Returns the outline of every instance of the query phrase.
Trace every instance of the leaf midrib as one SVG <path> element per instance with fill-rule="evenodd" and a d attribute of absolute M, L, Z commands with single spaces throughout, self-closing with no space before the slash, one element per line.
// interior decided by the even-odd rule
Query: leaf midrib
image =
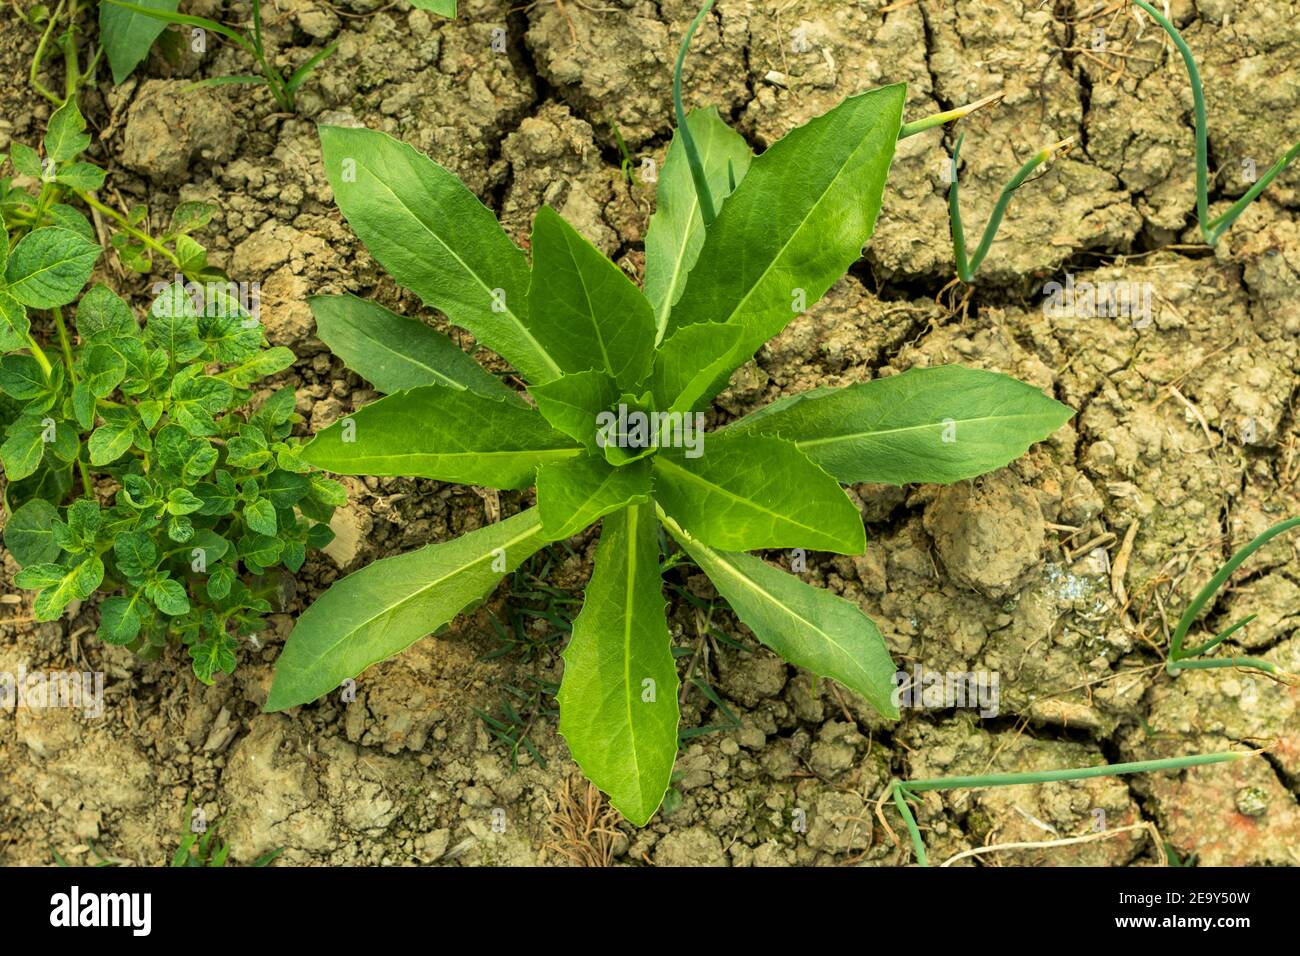
<path fill-rule="evenodd" d="M 389 454 L 374 454 L 355 456 L 348 459 L 352 463 L 377 460 L 401 462 L 411 460 L 434 459 L 458 459 L 469 458 L 476 459 L 506 457 L 550 457 L 569 458 L 581 453 L 584 449 L 577 447 L 552 449 L 522 449 L 494 451 L 434 452 L 409 452 Z"/>
<path fill-rule="evenodd" d="M 947 423 L 941 421 L 900 427 L 839 434 L 816 439 L 794 440 L 794 444 L 801 449 L 839 442 L 846 442 L 855 440 L 945 427 Z M 1022 419 L 1035 419 L 1043 417 L 1044 413 L 1023 413 L 1012 415 L 984 416 L 962 419 L 952 419 L 954 425 L 966 425 L 987 422 L 1010 422 Z"/>
<path fill-rule="evenodd" d="M 631 681 L 632 607 L 637 564 L 636 547 L 636 534 L 639 517 L 637 508 L 628 508 L 625 528 L 627 557 L 623 607 L 624 679 L 624 695 L 631 745 L 630 749 L 639 792 L 642 778 L 636 728 L 633 717 Z"/>

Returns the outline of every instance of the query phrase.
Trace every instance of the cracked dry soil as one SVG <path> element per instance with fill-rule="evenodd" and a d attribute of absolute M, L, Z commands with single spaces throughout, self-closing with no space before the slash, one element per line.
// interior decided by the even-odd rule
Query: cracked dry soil
<path fill-rule="evenodd" d="M 613 819 L 614 836 L 575 842 L 570 827 L 586 789 L 546 713 L 536 711 L 527 731 L 545 766 L 521 749 L 517 767 L 475 711 L 495 712 L 506 689 L 559 681 L 562 637 L 528 618 L 533 652 L 498 655 L 493 618 L 511 621 L 504 589 L 473 615 L 362 675 L 354 703 L 330 700 L 286 714 L 259 713 L 290 621 L 336 578 L 372 560 L 484 525 L 489 503 L 467 489 L 404 479 L 353 479 L 334 545 L 309 559 L 259 647 L 244 645 L 235 677 L 202 687 L 179 652 L 149 663 L 94 640 L 94 604 L 57 623 L 0 626 L 0 670 L 82 668 L 105 672 L 106 714 L 95 721 L 66 711 L 0 712 L 0 862 L 165 861 L 179 836 L 187 798 L 217 819 L 240 862 L 283 847 L 283 862 L 325 864 L 554 864 L 583 859 L 657 865 L 901 864 L 911 856 L 878 822 L 873 805 L 889 778 L 1061 767 L 1268 745 L 1266 757 L 1178 773 L 927 796 L 917 811 L 935 862 L 982 844 L 1046 840 L 1091 832 L 1100 809 L 1109 829 L 1149 822 L 1170 847 L 1207 865 L 1300 864 L 1300 689 L 1229 670 L 1165 675 L 1159 650 L 1186 601 L 1234 549 L 1300 507 L 1300 307 L 1300 164 L 1279 179 L 1212 251 L 1196 244 L 1191 96 L 1179 58 L 1153 24 L 1141 29 L 1120 3 L 1020 0 L 721 0 L 697 36 L 685 78 L 691 105 L 717 105 L 757 150 L 857 90 L 905 80 L 909 120 L 1004 90 L 1002 103 L 966 119 L 962 179 L 968 229 L 981 228 L 998 190 L 1031 151 L 1073 135 L 1077 147 L 1020 190 L 965 309 L 948 309 L 952 271 L 943 170 L 954 132 L 936 129 L 900 143 L 877 233 L 851 274 L 739 371 L 713 413 L 715 425 L 783 395 L 951 361 L 1017 375 L 1078 409 L 1074 420 L 1009 468 L 958 487 L 853 487 L 870 533 L 864 557 L 810 557 L 806 579 L 859 603 L 880 625 L 901 668 L 1000 673 L 999 715 L 912 709 L 890 726 L 852 693 L 783 664 L 722 609 L 708 617 L 678 593 L 669 603 L 674 639 L 726 708 L 693 689 L 684 697 L 683 728 L 716 728 L 683 744 L 670 806 L 641 831 Z M 298 116 L 278 115 L 266 94 L 241 88 L 185 89 L 194 78 L 246 71 L 232 47 L 151 59 L 124 86 L 87 92 L 86 106 L 115 203 L 145 201 L 162 221 L 178 201 L 204 198 L 222 208 L 205 241 L 234 280 L 259 282 L 269 339 L 300 356 L 283 376 L 313 431 L 377 397 L 315 338 L 307 294 L 353 292 L 447 328 L 382 273 L 341 220 L 322 170 L 314 123 L 359 124 L 392 132 L 461 175 L 523 243 L 536 208 L 547 202 L 638 277 L 654 184 L 621 175 L 616 125 L 638 169 L 663 159 L 671 129 L 670 64 L 695 6 L 686 0 L 463 2 L 459 20 L 443 23 L 400 0 L 277 0 L 267 5 L 267 33 L 282 62 L 295 64 L 335 39 L 340 47 L 302 91 Z M 1215 209 L 1248 189 L 1242 173 L 1300 137 L 1300 1 L 1174 0 L 1170 11 L 1198 56 L 1208 89 Z M 1258 613 L 1238 647 L 1300 671 L 1300 576 L 1295 539 L 1280 538 L 1257 555 L 1210 611 L 1208 627 Z M 37 139 L 49 110 L 25 82 L 36 39 L 7 6 L 0 15 L 0 148 Z M 1151 283 L 1153 321 L 1044 315 L 1041 286 L 1068 271 L 1079 281 Z M 986 855 L 986 865 L 1152 865 L 1161 859 L 1148 828 L 1104 840 Z M 551 549 L 545 584 L 577 596 L 590 570 L 594 533 Z M 124 275 L 107 256 L 104 278 L 142 303 L 150 278 Z M 188 11 L 230 21 L 248 16 L 244 4 L 193 0 Z M 1 618 L 25 613 L 6 558 Z M 504 515 L 528 503 L 512 492 L 498 501 Z M 1133 528 L 1125 574 L 1112 574 Z M 682 587 L 710 598 L 702 575 Z M 745 649 L 709 636 L 717 627 Z"/>

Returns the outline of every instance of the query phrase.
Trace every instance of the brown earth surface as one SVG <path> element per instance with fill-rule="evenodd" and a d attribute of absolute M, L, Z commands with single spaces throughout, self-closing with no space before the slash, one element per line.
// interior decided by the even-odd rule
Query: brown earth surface
<path fill-rule="evenodd" d="M 673 639 L 725 707 L 690 689 L 682 727 L 712 729 L 684 742 L 669 804 L 642 830 L 610 817 L 617 836 L 580 838 L 588 794 L 550 715 L 563 634 L 520 611 L 540 583 L 577 598 L 590 570 L 595 532 L 554 547 L 477 612 L 361 676 L 353 702 L 334 698 L 284 714 L 260 713 L 291 618 L 340 576 L 369 562 L 484 525 L 491 504 L 469 489 L 416 480 L 355 478 L 328 554 L 311 555 L 269 632 L 243 646 L 235 677 L 203 687 L 179 650 L 151 663 L 97 641 L 94 602 L 53 624 L 0 624 L 0 671 L 86 669 L 105 673 L 105 713 L 0 711 L 0 863 L 164 862 L 180 837 L 187 800 L 219 819 L 238 862 L 283 847 L 282 862 L 305 864 L 555 864 L 578 858 L 661 865 L 902 864 L 911 854 L 881 823 L 874 805 L 890 778 L 1054 768 L 1267 745 L 1263 757 L 1179 773 L 926 796 L 917 809 L 934 862 L 989 843 L 1042 842 L 1092 833 L 1100 810 L 1115 838 L 985 854 L 985 864 L 1156 864 L 1162 843 L 1205 864 L 1300 864 L 1300 689 L 1225 669 L 1168 676 L 1160 665 L 1168 631 L 1191 596 L 1233 550 L 1300 507 L 1300 163 L 1281 177 L 1213 250 L 1197 244 L 1190 92 L 1180 59 L 1152 23 L 1141 30 L 1122 4 L 997 0 L 719 1 L 697 36 L 685 79 L 691 105 L 716 105 L 758 150 L 856 90 L 906 81 L 908 120 L 1005 90 L 1003 102 L 963 121 L 962 197 L 969 233 L 981 229 L 999 189 L 1031 152 L 1072 135 L 1076 148 L 1021 189 L 965 307 L 954 307 L 944 168 L 955 132 L 935 129 L 900 143 L 876 235 L 852 272 L 737 373 L 712 419 L 719 423 L 784 395 L 951 361 L 1014 374 L 1078 409 L 1073 421 L 1009 468 L 957 487 L 852 487 L 870 533 L 864 557 L 810 556 L 805 579 L 858 603 L 879 624 L 900 667 L 1000 674 L 999 713 L 912 710 L 890 725 L 852 693 L 781 662 L 720 607 L 707 614 L 683 595 L 714 596 L 699 574 L 668 595 Z M 268 40 L 292 66 L 333 40 L 340 46 L 301 91 L 298 116 L 279 114 L 265 91 L 242 87 L 187 88 L 196 78 L 249 71 L 228 44 L 169 62 L 157 53 L 124 85 L 88 91 L 84 101 L 114 203 L 146 202 L 161 222 L 178 201 L 203 198 L 222 210 L 203 238 L 232 279 L 260 283 L 268 338 L 300 356 L 280 381 L 295 388 L 306 434 L 377 398 L 316 339 L 307 294 L 353 292 L 448 328 L 382 272 L 340 217 L 322 169 L 315 123 L 362 125 L 398 135 L 465 178 L 522 244 L 538 207 L 547 202 L 635 276 L 655 192 L 639 171 L 663 159 L 671 129 L 671 61 L 695 6 L 685 0 L 462 2 L 460 19 L 446 23 L 399 0 L 280 0 L 266 4 Z M 1248 188 L 1245 169 L 1265 169 L 1300 132 L 1300 1 L 1174 0 L 1170 11 L 1198 56 L 1207 86 L 1216 211 Z M 1300 672 L 1300 577 L 1296 538 L 1280 538 L 1257 555 L 1205 619 L 1211 629 L 1256 612 L 1237 646 Z M 38 140 L 50 110 L 26 82 L 38 36 L 6 5 L 0 13 L 0 147 Z M 1149 283 L 1155 294 L 1151 320 L 1045 314 L 1041 286 L 1069 271 L 1077 281 Z M 539 760 L 494 738 L 479 711 L 497 715 L 513 686 Z M 126 275 L 106 256 L 103 277 L 143 306 L 151 278 Z M 4 559 L 0 619 L 30 613 Z M 187 0 L 186 11 L 237 21 L 246 6 Z M 493 618 L 528 638 L 503 655 Z M 632 157 L 632 182 L 621 174 L 616 125 Z M 503 493 L 498 506 L 512 514 L 530 495 Z"/>

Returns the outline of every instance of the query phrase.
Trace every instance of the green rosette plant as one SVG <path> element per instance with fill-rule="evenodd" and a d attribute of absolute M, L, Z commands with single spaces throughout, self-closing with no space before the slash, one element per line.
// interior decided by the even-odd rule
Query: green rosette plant
<path fill-rule="evenodd" d="M 953 366 L 919 369 L 843 388 L 819 389 L 784 399 L 722 428 L 704 432 L 704 413 L 738 367 L 843 276 L 872 235 L 902 119 L 903 85 L 853 95 L 756 156 L 713 109 L 692 112 L 669 148 L 647 241 L 642 289 L 549 207 L 537 212 L 531 236 L 531 262 L 481 202 L 448 170 L 383 132 L 321 126 L 324 166 L 341 210 L 360 239 L 394 279 L 512 364 L 528 385 L 525 397 L 479 367 L 450 338 L 353 296 L 317 297 L 311 302 L 321 337 L 349 366 L 387 396 L 319 432 L 302 451 L 303 460 L 337 474 L 422 477 L 505 490 L 536 488 L 536 506 L 457 538 L 375 562 L 335 583 L 300 618 L 279 659 L 266 709 L 276 711 L 308 703 L 448 623 L 489 595 L 502 579 L 543 546 L 602 524 L 592 575 L 564 657 L 559 727 L 577 763 L 629 821 L 642 826 L 656 812 L 668 787 L 678 745 L 678 687 L 661 578 L 661 529 L 704 573 L 755 637 L 793 664 L 841 682 L 891 718 L 894 665 L 880 631 L 855 603 L 814 587 L 748 551 L 803 548 L 852 555 L 866 549 L 863 519 L 842 484 L 959 481 L 1002 467 L 1067 422 L 1072 411 L 1030 386 L 1003 375 Z"/>

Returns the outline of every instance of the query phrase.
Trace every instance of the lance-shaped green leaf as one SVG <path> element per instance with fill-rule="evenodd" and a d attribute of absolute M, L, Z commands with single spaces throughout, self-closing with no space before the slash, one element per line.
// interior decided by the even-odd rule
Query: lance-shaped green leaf
<path fill-rule="evenodd" d="M 531 382 L 544 382 L 560 375 L 561 368 L 536 339 L 526 320 L 529 271 L 523 252 L 508 238 L 492 214 L 456 176 L 411 147 L 381 132 L 321 125 L 319 130 L 326 172 L 339 207 L 368 250 L 395 279 L 510 362 Z"/>
<path fill-rule="evenodd" d="M 827 113 L 794 130 L 757 158 L 710 228 L 682 297 L 669 315 L 669 331 L 699 322 L 731 322 L 745 331 L 732 367 L 742 364 L 762 344 L 780 331 L 799 310 L 816 302 L 861 254 L 862 248 L 872 234 L 900 126 L 905 87 L 901 83 L 849 97 Z"/>
<path fill-rule="evenodd" d="M 751 555 L 714 550 L 695 538 L 661 510 L 660 517 L 672 535 L 708 577 L 739 619 L 752 630 L 757 639 L 788 661 L 819 676 L 832 678 L 863 696 L 882 715 L 897 720 L 898 710 L 892 698 L 894 666 L 880 630 L 856 605 L 825 590 L 813 587 Z"/>
<path fill-rule="evenodd" d="M 537 474 L 537 499 L 545 533 L 548 539 L 560 540 L 578 533 L 603 516 L 635 502 L 647 500 L 651 490 L 651 474 L 648 460 L 642 460 L 625 467 L 613 467 L 601 456 L 589 455 L 543 466 Z"/>
<path fill-rule="evenodd" d="M 837 481 L 812 462 L 790 442 L 768 437 L 713 433 L 706 436 L 699 458 L 686 457 L 686 449 L 662 449 L 654 458 L 655 498 L 663 508 L 695 537 L 713 547 L 739 551 L 769 548 L 801 547 L 856 555 L 865 551 L 865 533 L 862 518 Z"/>
<path fill-rule="evenodd" d="M 438 384 L 474 391 L 492 398 L 518 400 L 517 395 L 484 369 L 449 338 L 419 321 L 400 316 L 373 302 L 348 295 L 311 296 L 309 304 L 316 322 L 317 334 L 348 367 L 386 394 L 432 384 Z"/>
<path fill-rule="evenodd" d="M 378 662 L 397 653 L 425 635 L 435 632 L 492 591 L 502 578 L 545 544 L 538 511 L 533 509 L 449 541 L 375 562 L 336 583 L 301 615 L 278 660 L 266 710 L 276 711 L 312 701 Z"/>
<path fill-rule="evenodd" d="M 529 389 L 541 413 L 554 427 L 590 448 L 596 448 L 597 416 L 612 407 L 620 395 L 619 388 L 607 371 L 594 370 L 564 375 L 543 385 L 531 385 Z"/>
<path fill-rule="evenodd" d="M 437 385 L 430 385 L 385 397 L 320 432 L 301 452 L 303 461 L 338 474 L 421 477 L 503 489 L 520 489 L 532 485 L 537 467 L 578 455 L 580 451 L 574 440 L 554 430 L 536 410 L 512 402 L 492 400 L 474 392 Z"/>
<path fill-rule="evenodd" d="M 101 247 L 66 228 L 51 226 L 36 229 L 24 236 L 11 251 L 5 269 L 6 293 L 26 306 L 43 309 L 59 307 L 72 301 L 87 281 L 101 252 Z"/>
<path fill-rule="evenodd" d="M 167 26 L 166 21 L 101 1 L 100 6 L 100 37 L 112 72 L 114 85 L 120 85 L 147 55 L 152 44 Z M 139 6 L 175 13 L 178 7 L 178 0 L 132 0 Z"/>
<path fill-rule="evenodd" d="M 707 403 L 713 384 L 733 370 L 734 362 L 732 356 L 743 334 L 739 326 L 710 323 L 701 323 L 680 329 L 663 343 L 656 355 L 652 386 L 658 408 L 676 412 L 690 411 Z"/>
<path fill-rule="evenodd" d="M 699 202 L 680 135 L 674 135 L 660 174 L 656 194 L 656 208 L 645 237 L 645 294 L 655 311 L 658 336 L 662 336 L 667 327 L 670 310 L 680 298 L 686 284 L 686 278 L 698 259 L 706 235 Z M 722 120 L 715 107 L 690 112 L 687 122 L 698 149 L 712 198 L 718 206 L 745 177 L 753 156 L 743 137 Z"/>
<path fill-rule="evenodd" d="M 954 365 L 919 369 L 838 389 L 818 389 L 775 402 L 725 429 L 726 433 L 775 435 L 795 443 L 801 451 L 841 482 L 914 483 L 949 483 L 974 477 L 1001 467 L 1021 456 L 1033 443 L 1048 437 L 1071 418 L 1074 411 L 1029 385 L 1008 376 Z"/>
<path fill-rule="evenodd" d="M 533 271 L 529 294 L 530 322 L 539 338 L 546 343 L 553 357 L 567 373 L 604 369 L 625 389 L 636 385 L 649 370 L 655 339 L 653 309 L 635 284 L 615 265 L 549 207 L 542 206 L 535 218 L 532 236 Z"/>
<path fill-rule="evenodd" d="M 678 678 L 671 651 L 659 570 L 659 550 L 653 512 L 648 504 L 621 509 L 604 520 L 591 579 L 564 658 L 565 667 L 558 699 L 560 707 L 559 729 L 581 770 L 610 797 L 612 805 L 636 826 L 644 825 L 658 808 L 669 784 L 677 749 L 678 708 L 677 699 Z"/>

